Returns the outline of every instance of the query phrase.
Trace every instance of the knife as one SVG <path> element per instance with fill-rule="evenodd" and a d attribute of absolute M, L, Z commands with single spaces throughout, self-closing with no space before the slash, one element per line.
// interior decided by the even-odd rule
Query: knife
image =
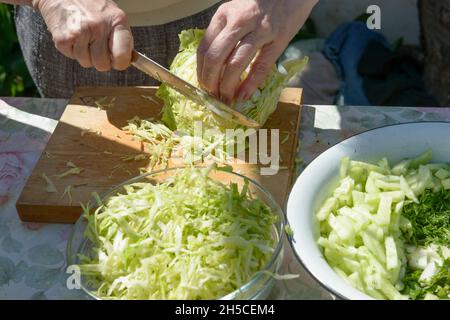
<path fill-rule="evenodd" d="M 230 120 L 236 123 L 252 128 L 259 128 L 260 124 L 256 121 L 250 118 L 213 97 L 204 91 L 192 85 L 171 72 L 159 64 L 142 54 L 133 50 L 131 64 L 138 69 L 155 79 L 168 85 L 172 88 L 185 96 L 197 104 L 205 106 L 214 113 L 225 120 Z"/>

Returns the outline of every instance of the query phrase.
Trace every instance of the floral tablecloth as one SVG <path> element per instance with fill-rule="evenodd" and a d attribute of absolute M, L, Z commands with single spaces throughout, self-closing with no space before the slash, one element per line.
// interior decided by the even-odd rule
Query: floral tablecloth
<path fill-rule="evenodd" d="M 25 223 L 19 220 L 15 207 L 15 203 L 27 178 L 38 160 L 66 105 L 67 100 L 12 98 L 0 99 L 0 299 L 86 299 L 85 295 L 78 290 L 69 290 L 66 285 L 65 247 L 73 225 Z M 338 142 L 354 134 L 378 127 L 391 124 L 418 121 L 450 121 L 450 109 L 365 107 L 305 106 L 302 112 L 302 125 L 299 133 L 300 141 L 299 157 L 301 160 L 300 171 L 319 154 Z M 299 278 L 292 280 L 278 280 L 269 298 L 282 299 L 330 299 L 334 298 L 323 289 L 304 271 L 287 245 L 282 273 L 299 274 Z"/>

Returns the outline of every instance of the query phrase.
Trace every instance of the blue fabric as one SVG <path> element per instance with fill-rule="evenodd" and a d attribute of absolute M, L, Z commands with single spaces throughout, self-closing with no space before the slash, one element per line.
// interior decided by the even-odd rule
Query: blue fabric
<path fill-rule="evenodd" d="M 363 79 L 358 72 L 358 64 L 363 53 L 368 44 L 372 40 L 377 41 L 388 47 L 390 46 L 384 36 L 367 28 L 366 24 L 359 22 L 344 23 L 330 35 L 326 41 L 324 48 L 324 54 L 333 64 L 343 80 L 343 84 L 341 89 L 341 93 L 344 97 L 345 105 L 357 105 L 366 106 L 371 105 L 364 91 Z"/>

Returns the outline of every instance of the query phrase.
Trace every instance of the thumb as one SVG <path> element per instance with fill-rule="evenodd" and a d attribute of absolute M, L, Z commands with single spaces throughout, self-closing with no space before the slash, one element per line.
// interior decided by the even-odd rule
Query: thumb
<path fill-rule="evenodd" d="M 132 33 L 130 27 L 126 24 L 118 24 L 111 31 L 109 44 L 111 55 L 111 59 L 113 68 L 117 70 L 124 70 L 130 65 L 132 52 L 134 46 L 134 42 Z"/>

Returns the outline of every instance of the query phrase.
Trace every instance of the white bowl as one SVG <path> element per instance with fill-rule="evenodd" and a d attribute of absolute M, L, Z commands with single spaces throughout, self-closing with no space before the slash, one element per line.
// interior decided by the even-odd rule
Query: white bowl
<path fill-rule="evenodd" d="M 316 211 L 330 193 L 338 180 L 340 161 L 342 157 L 347 156 L 352 159 L 364 161 L 376 161 L 385 157 L 392 163 L 417 156 L 430 148 L 433 152 L 433 162 L 450 162 L 450 123 L 440 122 L 423 122 L 394 125 L 371 130 L 352 137 L 330 148 L 315 159 L 302 173 L 296 182 L 290 194 L 287 206 L 287 219 L 293 231 L 291 242 L 292 247 L 300 262 L 319 283 L 332 293 L 343 299 L 360 300 L 373 299 L 345 282 L 341 277 L 336 274 L 328 264 L 317 244 L 319 234 L 318 225 L 314 219 Z"/>

